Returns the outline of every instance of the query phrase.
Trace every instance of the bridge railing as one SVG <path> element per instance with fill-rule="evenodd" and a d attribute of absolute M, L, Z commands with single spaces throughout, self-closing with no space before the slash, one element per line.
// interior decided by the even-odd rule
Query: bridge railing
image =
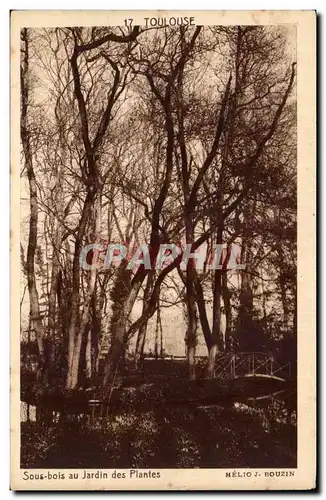
<path fill-rule="evenodd" d="M 280 366 L 275 360 L 273 356 L 265 353 L 261 353 L 233 353 L 217 358 L 216 362 L 215 377 L 218 378 L 234 378 L 244 376 L 255 376 L 259 375 L 285 379 L 290 378 L 290 363 Z"/>

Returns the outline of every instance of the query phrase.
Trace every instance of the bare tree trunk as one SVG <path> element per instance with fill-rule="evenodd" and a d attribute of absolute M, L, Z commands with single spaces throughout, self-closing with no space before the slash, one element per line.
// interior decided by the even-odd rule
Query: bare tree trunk
<path fill-rule="evenodd" d="M 207 315 L 204 294 L 203 289 L 200 281 L 198 275 L 195 278 L 195 282 L 196 300 L 199 313 L 199 317 L 204 337 L 206 345 L 208 352 L 209 352 L 212 346 L 212 334 Z"/>
<path fill-rule="evenodd" d="M 228 287 L 227 271 L 222 272 L 222 290 L 223 300 L 225 312 L 226 325 L 225 332 L 225 346 L 226 350 L 232 350 L 233 346 L 232 333 L 232 311 L 230 297 L 230 291 Z"/>
<path fill-rule="evenodd" d="M 147 326 L 148 322 L 145 322 L 139 330 L 136 343 L 135 356 L 135 365 L 138 369 L 143 354 L 146 337 L 147 330 Z M 154 276 L 152 271 L 148 273 L 147 281 L 144 293 L 143 302 L 143 313 L 144 313 L 152 288 Z"/>
<path fill-rule="evenodd" d="M 96 308 L 96 286 L 97 272 L 96 265 L 97 257 L 96 252 L 93 252 L 93 256 L 92 261 L 93 267 L 90 272 L 90 277 L 87 298 L 85 304 L 85 308 L 81 325 L 81 330 L 90 323 L 90 318 L 91 308 L 94 303 Z M 87 335 L 85 357 L 85 362 L 86 378 L 91 381 L 92 377 L 92 336 L 93 330 L 90 325 L 88 329 Z M 101 190 L 99 190 L 94 205 L 94 222 L 93 224 L 95 239 L 98 239 L 101 227 L 101 203 L 102 201 Z"/>
<path fill-rule="evenodd" d="M 86 378 L 89 382 L 92 378 L 92 353 L 91 349 L 92 345 L 92 330 L 89 326 L 87 336 L 85 354 L 85 370 Z"/>
<path fill-rule="evenodd" d="M 212 379 L 214 375 L 216 356 L 219 350 L 219 345 L 221 342 L 220 333 L 221 311 L 221 270 L 215 270 L 214 277 L 214 286 L 213 309 L 213 314 L 212 337 L 212 345 L 209 351 L 207 371 L 207 378 Z"/>
<path fill-rule="evenodd" d="M 78 326 L 80 297 L 79 298 L 80 284 L 80 253 L 82 249 L 82 244 L 94 199 L 94 190 L 89 190 L 85 199 L 81 218 L 75 243 L 75 247 L 73 265 L 72 288 L 71 313 L 68 334 L 68 369 L 66 386 L 68 390 L 74 389 L 77 385 L 78 381 L 79 365 L 83 331 L 80 324 Z M 85 300 L 84 318 L 80 323 L 86 325 L 85 320 L 86 314 L 88 317 L 87 304 Z"/>
<path fill-rule="evenodd" d="M 60 277 L 60 250 L 62 245 L 63 233 L 63 228 L 59 219 L 64 220 L 66 216 L 64 206 L 64 194 L 62 182 L 63 171 L 66 165 L 67 157 L 67 145 L 63 114 L 61 108 L 61 94 L 56 100 L 56 113 L 55 111 L 56 125 L 59 133 L 58 140 L 58 150 L 55 157 L 55 161 L 51 172 L 55 179 L 55 186 L 52 191 L 53 203 L 57 216 L 53 216 L 53 212 L 49 216 L 54 229 L 52 260 L 51 278 L 50 282 L 48 318 L 48 337 L 51 347 L 50 357 L 52 366 L 58 366 L 60 356 L 62 336 L 62 330 L 58 333 L 57 320 L 57 295 Z M 58 62 L 56 58 L 57 66 Z"/>
<path fill-rule="evenodd" d="M 190 262 L 187 269 L 187 283 L 186 287 L 187 303 L 187 329 L 185 341 L 186 343 L 186 348 L 188 367 L 188 376 L 189 380 L 196 380 L 196 361 L 195 354 L 196 356 L 197 336 L 197 320 L 196 305 L 194 285 L 194 271 Z"/>
<path fill-rule="evenodd" d="M 215 367 L 216 357 L 218 353 L 218 347 L 217 343 L 213 343 L 212 347 L 210 349 L 208 357 L 207 374 L 207 378 L 210 379 L 214 378 L 214 373 Z"/>
<path fill-rule="evenodd" d="M 156 327 L 155 330 L 155 337 L 154 354 L 156 360 L 157 360 L 159 356 L 159 309 L 157 309 Z"/>
<path fill-rule="evenodd" d="M 207 378 L 213 378 L 214 374 L 216 356 L 219 350 L 222 345 L 223 340 L 221 337 L 221 301 L 222 283 L 221 279 L 222 277 L 222 273 L 220 269 L 215 269 L 214 273 L 213 286 L 213 307 L 212 330 L 212 345 L 209 351 L 208 363 L 207 370 Z M 221 224 L 217 232 L 216 239 L 217 244 L 222 244 L 223 227 Z M 219 262 L 214 264 L 220 264 Z"/>
<path fill-rule="evenodd" d="M 60 349 L 60 344 L 61 338 L 57 338 L 56 317 L 57 319 L 57 295 L 59 280 L 60 269 L 60 265 L 58 253 L 61 240 L 61 232 L 58 226 L 55 231 L 53 246 L 52 262 L 51 279 L 49 297 L 48 302 L 49 306 L 48 311 L 48 338 L 51 343 L 51 351 L 50 355 L 51 359 L 51 365 L 53 365 L 58 361 L 57 359 Z"/>
<path fill-rule="evenodd" d="M 30 133 L 27 121 L 28 117 L 29 95 L 28 79 L 29 75 L 29 48 L 28 31 L 25 27 L 22 31 L 21 36 L 24 46 L 22 53 L 21 76 L 21 99 L 22 103 L 21 112 L 21 137 L 25 160 L 25 165 L 29 184 L 30 204 L 29 234 L 26 264 L 26 270 L 29 294 L 30 302 L 30 314 L 31 326 L 35 332 L 39 353 L 39 365 L 37 377 L 40 379 L 45 370 L 45 354 L 44 350 L 45 330 L 40 313 L 39 298 L 36 283 L 34 262 L 37 243 L 38 225 L 38 212 L 37 189 L 36 180 L 33 165 L 30 137 Z"/>

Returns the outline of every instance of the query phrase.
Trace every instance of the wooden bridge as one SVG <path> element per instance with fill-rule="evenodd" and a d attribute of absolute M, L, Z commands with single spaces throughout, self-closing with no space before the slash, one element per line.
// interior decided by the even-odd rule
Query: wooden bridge
<path fill-rule="evenodd" d="M 250 377 L 263 379 L 265 378 L 277 381 L 285 381 L 289 380 L 291 376 L 290 368 L 290 363 L 280 366 L 271 354 L 256 352 L 244 352 L 240 353 L 232 353 L 216 358 L 215 378 L 224 379 L 249 378 Z"/>

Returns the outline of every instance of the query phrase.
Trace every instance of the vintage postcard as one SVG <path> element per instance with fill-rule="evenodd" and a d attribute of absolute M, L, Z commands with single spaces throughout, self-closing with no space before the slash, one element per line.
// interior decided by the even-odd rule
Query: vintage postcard
<path fill-rule="evenodd" d="M 315 186 L 316 182 L 316 12 L 308 11 L 15 11 L 11 13 L 11 484 L 12 490 L 306 490 L 316 488 Z"/>

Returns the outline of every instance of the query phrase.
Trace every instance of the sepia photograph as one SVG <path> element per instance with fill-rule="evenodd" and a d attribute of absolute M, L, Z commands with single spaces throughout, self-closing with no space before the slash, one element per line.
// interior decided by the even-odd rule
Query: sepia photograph
<path fill-rule="evenodd" d="M 239 469 L 238 477 L 293 478 L 298 465 L 298 278 L 298 124 L 297 120 L 298 30 L 297 23 L 233 23 L 199 24 L 194 13 L 143 14 L 141 24 L 125 11 L 119 25 L 98 25 L 59 24 L 50 27 L 23 25 L 19 27 L 19 148 L 17 152 L 19 175 L 19 269 L 17 273 L 19 296 L 19 376 L 19 468 L 24 470 L 22 481 L 45 480 L 60 483 L 60 479 L 133 481 L 133 489 L 141 488 L 141 479 L 162 479 L 162 469 L 226 469 L 225 478 Z"/>

